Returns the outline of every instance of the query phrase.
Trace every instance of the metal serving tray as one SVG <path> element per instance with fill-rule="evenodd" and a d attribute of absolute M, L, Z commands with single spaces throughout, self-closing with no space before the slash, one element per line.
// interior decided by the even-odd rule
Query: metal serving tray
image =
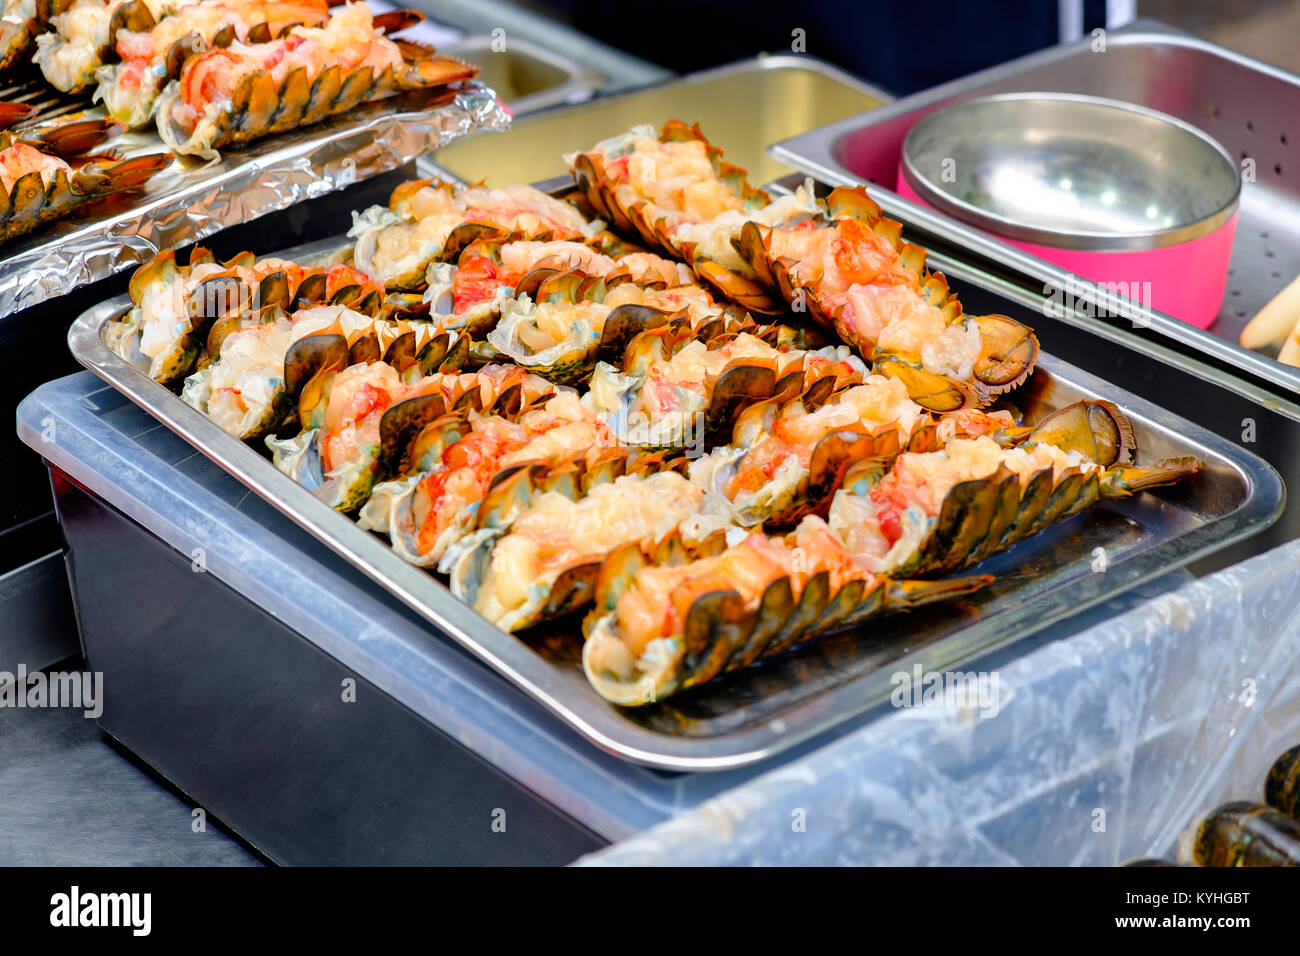
<path fill-rule="evenodd" d="M 892 675 L 918 665 L 930 672 L 959 667 L 1150 578 L 1183 565 L 1266 527 L 1281 511 L 1285 492 L 1279 476 L 1266 462 L 1198 426 L 1046 354 L 1018 401 L 1035 418 L 1083 397 L 1103 397 L 1117 402 L 1132 416 L 1143 457 L 1152 459 L 1193 453 L 1207 464 L 1204 470 L 1184 485 L 1100 506 L 984 562 L 980 569 L 998 576 L 995 585 L 969 599 L 885 619 L 859 631 L 831 635 L 799 651 L 644 709 L 623 711 L 608 704 L 590 687 L 580 669 L 578 623 L 573 618 L 522 636 L 511 636 L 488 624 L 425 571 L 406 563 L 381 540 L 330 508 L 277 469 L 253 447 L 240 442 L 105 346 L 100 331 L 129 307 L 129 298 L 121 295 L 81 314 L 69 332 L 69 345 L 77 359 L 451 638 L 487 663 L 598 746 L 642 764 L 679 771 L 721 770 L 762 760 L 889 699 Z M 1000 300 L 1006 313 L 1032 322 L 1034 297 L 1011 291 Z M 337 255 L 338 239 L 282 253 L 304 261 Z M 1099 569 L 1097 548 L 1105 548 L 1104 571 Z M 937 257 L 937 266 L 958 265 Z"/>
<path fill-rule="evenodd" d="M 177 158 L 140 192 L 112 197 L 0 246 L 0 318 L 148 260 L 161 250 L 186 245 L 218 231 L 403 166 L 421 154 L 480 129 L 504 129 L 510 121 L 490 88 L 474 81 L 452 90 L 418 91 L 369 104 L 314 125 L 224 150 L 216 163 Z M 147 130 L 122 134 L 107 145 L 127 157 L 168 151 L 155 132 Z M 102 106 L 84 111 L 87 117 L 104 117 Z M 55 112 L 66 112 L 66 98 L 55 98 Z M 35 121 L 46 121 L 54 112 L 43 112 Z"/>
<path fill-rule="evenodd" d="M 1207 356 L 1234 375 L 1253 377 L 1286 394 L 1300 392 L 1300 369 L 1278 363 L 1271 355 L 1238 346 L 1238 334 L 1249 319 L 1300 271 L 1300 77 L 1151 21 L 1107 33 L 1104 52 L 1093 52 L 1093 40 L 1055 47 L 897 101 L 865 115 L 845 120 L 773 145 L 771 152 L 776 158 L 831 184 L 874 183 L 873 197 L 914 234 L 956 251 L 957 257 L 999 274 L 1014 273 L 1025 287 L 1042 294 L 1049 290 L 1088 289 L 1096 302 L 1110 304 L 1091 283 L 944 214 L 901 197 L 894 192 L 903 138 L 917 121 L 946 104 L 995 93 L 1033 91 L 1081 93 L 1128 101 L 1175 116 L 1213 135 L 1235 158 L 1254 160 L 1255 182 L 1244 182 L 1227 290 L 1221 314 L 1207 332 L 1137 304 L 1114 308 L 1112 325 L 1145 330 Z M 1290 403 L 1287 414 L 1300 419 L 1300 409 Z"/>

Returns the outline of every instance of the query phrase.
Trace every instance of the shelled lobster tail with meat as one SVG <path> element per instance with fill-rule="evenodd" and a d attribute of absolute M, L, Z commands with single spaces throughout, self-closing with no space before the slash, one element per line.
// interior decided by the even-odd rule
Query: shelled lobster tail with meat
<path fill-rule="evenodd" d="M 157 97 L 169 81 L 178 80 L 185 60 L 206 50 L 231 48 L 236 42 L 245 45 L 268 43 L 297 26 L 319 28 L 329 19 L 329 8 L 325 0 L 206 0 L 184 4 L 159 20 L 137 14 L 115 31 L 114 49 L 120 62 L 105 63 L 93 72 L 96 81 L 95 100 L 102 100 L 111 117 L 131 129 L 147 126 L 153 119 Z"/>
<path fill-rule="evenodd" d="M 528 185 L 516 184 L 497 189 L 480 186 L 461 187 L 440 181 L 427 179 L 406 182 L 395 188 L 387 205 L 376 205 L 354 215 L 354 224 L 348 235 L 355 240 L 354 262 L 392 291 L 419 292 L 428 288 L 430 267 L 436 263 L 455 263 L 478 240 L 562 241 L 595 239 L 601 232 L 598 224 L 588 222 L 574 206 Z"/>
<path fill-rule="evenodd" d="M 45 222 L 60 218 L 87 204 L 115 194 L 142 188 L 151 178 L 170 166 L 172 158 L 166 154 L 151 154 L 124 159 L 112 152 L 80 156 L 104 140 L 108 131 L 103 122 L 89 120 L 15 133 L 10 131 L 0 132 L 0 242 L 29 232 Z"/>
<path fill-rule="evenodd" d="M 38 22 L 37 51 L 33 59 L 50 85 L 63 93 L 79 93 L 93 86 L 98 70 L 116 57 L 119 33 L 150 30 L 158 22 L 175 13 L 186 0 L 35 0 L 35 15 Z"/>
<path fill-rule="evenodd" d="M 332 15 L 323 28 L 294 27 L 285 35 L 267 42 L 206 51 L 186 59 L 177 77 L 158 98 L 155 121 L 162 139 L 179 154 L 215 158 L 219 148 L 314 123 L 397 93 L 434 88 L 475 77 L 479 68 L 406 40 L 392 40 L 376 29 L 367 6 L 353 2 Z"/>
<path fill-rule="evenodd" d="M 744 409 L 736 418 L 729 443 L 692 462 L 690 477 L 731 506 L 733 519 L 744 528 L 766 523 L 769 528 L 789 528 L 809 513 L 824 516 L 849 467 L 886 471 L 900 453 L 934 451 L 953 439 L 988 435 L 1004 447 L 1019 443 L 1030 433 L 1008 413 L 972 410 L 936 417 L 911 400 L 901 382 L 874 374 L 859 382 L 837 388 L 836 377 L 815 378 L 802 392 L 780 394 Z"/>
<path fill-rule="evenodd" d="M 305 266 L 275 258 L 260 259 L 245 251 L 221 263 L 206 248 L 194 247 L 185 266 L 177 263 L 174 249 L 161 253 L 134 271 L 128 287 L 133 307 L 121 321 L 112 324 L 105 340 L 118 355 L 139 366 L 161 384 L 169 384 L 189 374 L 204 358 L 215 359 L 222 339 L 235 330 L 268 322 L 267 309 L 273 306 L 290 313 L 314 306 L 339 306 L 372 317 L 391 317 L 400 312 L 369 277 L 348 265 Z"/>
<path fill-rule="evenodd" d="M 628 339 L 619 361 L 613 348 L 596 366 L 585 401 L 603 414 L 623 441 L 647 448 L 702 448 L 727 439 L 737 418 L 747 407 L 779 395 L 796 394 L 818 379 L 827 380 L 823 388 L 834 388 L 863 379 L 867 368 L 844 346 L 809 349 L 800 346 L 812 344 L 799 330 L 780 325 L 758 326 L 746 321 L 730 322 L 724 318 L 695 326 L 685 317 L 666 318 L 653 312 L 628 312 L 629 328 L 619 333 L 614 313 L 607 319 L 604 331 L 611 343 Z"/>
<path fill-rule="evenodd" d="M 810 516 L 786 537 L 771 537 L 756 531 L 730 547 L 721 536 L 714 536 L 701 547 L 688 547 L 674 534 L 648 547 L 630 543 L 612 552 L 600 566 L 594 581 L 594 610 L 587 618 L 582 662 L 589 682 L 607 701 L 624 706 L 643 706 L 790 649 L 829 631 L 861 625 L 882 614 L 970 594 L 993 580 L 986 576 L 932 582 L 897 580 L 877 576 L 855 562 L 821 520 Z"/>
<path fill-rule="evenodd" d="M 887 473 L 869 467 L 851 468 L 830 507 L 829 524 L 856 557 L 874 570 L 893 575 L 937 575 L 967 567 L 1103 500 L 1124 498 L 1141 491 L 1185 480 L 1201 469 L 1199 459 L 1187 457 L 1132 464 L 1131 427 L 1113 405 L 1086 401 L 1063 409 L 1043 422 L 1020 446 L 1005 449 L 988 437 L 952 441 L 939 451 L 900 455 Z"/>
<path fill-rule="evenodd" d="M 722 150 L 708 142 L 698 127 L 670 120 L 657 135 L 651 127 L 640 126 L 566 158 L 579 189 L 595 212 L 617 229 L 689 264 L 698 276 L 742 307 L 758 313 L 778 313 L 783 305 L 775 289 L 762 284 L 735 247 L 741 228 L 749 221 L 792 227 L 820 211 L 807 184 L 777 199 L 747 183 L 744 170 L 722 160 Z"/>
<path fill-rule="evenodd" d="M 986 404 L 1025 381 L 1037 361 L 1038 343 L 1030 328 L 1004 315 L 967 316 L 942 275 L 925 269 L 925 251 L 902 239 L 900 223 L 886 218 L 862 188 L 838 187 L 826 198 L 823 216 L 793 228 L 747 223 L 739 234 L 738 249 L 762 284 L 778 291 L 785 302 L 831 328 L 873 362 L 876 372 L 903 380 L 914 400 L 937 413 Z"/>
<path fill-rule="evenodd" d="M 448 561 L 453 592 L 501 629 L 515 631 L 580 608 L 593 599 L 596 576 L 607 554 L 622 545 L 658 540 L 677 527 L 689 541 L 702 541 L 725 524 L 725 517 L 711 507 L 706 497 L 675 470 L 626 474 L 580 489 L 574 482 L 526 497 L 504 528 L 489 528 L 470 538 Z"/>

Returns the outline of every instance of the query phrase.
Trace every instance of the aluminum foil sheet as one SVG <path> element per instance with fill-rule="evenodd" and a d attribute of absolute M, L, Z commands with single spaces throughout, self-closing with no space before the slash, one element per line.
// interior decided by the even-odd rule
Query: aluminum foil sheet
<path fill-rule="evenodd" d="M 148 260 L 161 250 L 185 245 L 221 230 L 400 167 L 420 155 L 482 129 L 503 130 L 511 120 L 491 89 L 478 83 L 463 83 L 453 90 L 420 91 L 364 105 L 351 113 L 224 152 L 216 163 L 181 158 L 151 180 L 143 191 L 110 198 L 0 247 L 0 318 Z M 152 130 L 125 134 L 108 145 L 128 157 L 167 150 Z M 87 116 L 103 115 L 94 109 Z"/>

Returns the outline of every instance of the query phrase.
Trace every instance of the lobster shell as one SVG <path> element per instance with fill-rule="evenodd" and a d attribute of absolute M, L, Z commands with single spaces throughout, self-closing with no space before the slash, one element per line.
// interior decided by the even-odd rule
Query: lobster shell
<path fill-rule="evenodd" d="M 1038 355 L 1038 341 L 1029 328 L 1004 315 L 974 316 L 981 335 L 981 349 L 970 381 L 960 381 L 925 370 L 917 357 L 883 350 L 861 338 L 841 307 L 833 307 L 824 302 L 816 285 L 804 283 L 793 272 L 794 262 L 771 253 L 771 229 L 750 221 L 743 227 L 736 247 L 763 286 L 779 291 L 782 300 L 797 310 L 803 310 L 872 360 L 877 372 L 903 381 L 914 401 L 939 414 L 989 404 L 999 395 L 1021 385 L 1032 371 Z M 942 274 L 925 271 L 925 250 L 901 238 L 901 223 L 885 218 L 863 188 L 838 187 L 825 199 L 826 215 L 825 226 L 832 229 L 838 221 L 852 218 L 864 223 L 891 245 L 904 271 L 915 276 L 923 299 L 941 311 L 950 324 L 963 318 L 962 307 Z"/>
<path fill-rule="evenodd" d="M 757 599 L 748 601 L 738 590 L 713 590 L 696 597 L 682 616 L 676 632 L 661 639 L 657 653 L 644 656 L 630 680 L 600 666 L 603 647 L 618 640 L 618 598 L 636 582 L 637 572 L 648 566 L 706 561 L 723 553 L 725 543 L 716 537 L 697 550 L 685 548 L 675 533 L 649 549 L 633 544 L 619 548 L 606 558 L 595 577 L 595 609 L 585 621 L 584 670 L 590 683 L 607 701 L 624 706 L 642 706 L 784 652 L 824 633 L 857 625 L 889 611 L 903 610 L 972 593 L 993 580 L 989 575 L 936 582 L 893 580 L 862 573 L 833 590 L 828 572 L 819 570 L 800 584 L 786 574 L 772 579 Z M 639 669 L 644 661 L 653 664 L 650 671 Z"/>
<path fill-rule="evenodd" d="M 139 189 L 152 177 L 171 165 L 169 154 L 153 154 L 124 159 L 112 154 L 87 157 L 68 169 L 59 168 L 48 183 L 38 170 L 20 175 L 8 189 L 0 185 L 0 242 L 32 231 L 44 222 L 62 217 L 91 202 L 117 193 Z M 2 133 L 0 137 L 0 152 L 19 144 L 51 152 L 56 152 L 55 146 Z M 79 135 L 75 131 L 68 134 L 71 138 Z"/>
<path fill-rule="evenodd" d="M 303 66 L 288 73 L 278 85 L 269 73 L 257 72 L 244 79 L 230 95 L 230 108 L 221 113 L 211 137 L 204 139 L 175 116 L 186 76 L 208 56 L 221 55 L 210 52 L 187 60 L 181 70 L 180 80 L 166 89 L 159 101 L 156 120 L 160 136 L 178 154 L 212 157 L 217 149 L 319 122 L 330 116 L 351 111 L 359 105 L 398 93 L 443 86 L 477 76 L 478 67 L 455 58 L 437 55 L 434 48 L 400 39 L 397 44 L 403 56 L 403 65 L 397 71 L 387 67 L 377 75 L 369 65 L 346 71 L 334 63 L 312 77 Z"/>
<path fill-rule="evenodd" d="M 1148 466 L 1120 465 L 1092 470 L 1070 468 L 1057 477 L 1050 466 L 1037 472 L 1022 486 L 1020 478 L 1003 464 L 989 477 L 957 482 L 944 497 L 939 514 L 930 520 L 921 541 L 907 558 L 890 569 L 890 575 L 934 576 L 973 566 L 989 556 L 1082 511 L 1100 501 L 1127 497 L 1141 490 L 1172 484 L 1193 475 L 1202 465 L 1196 458 L 1161 460 Z M 865 494 L 879 479 L 879 472 L 850 470 L 842 485 L 848 493 Z"/>

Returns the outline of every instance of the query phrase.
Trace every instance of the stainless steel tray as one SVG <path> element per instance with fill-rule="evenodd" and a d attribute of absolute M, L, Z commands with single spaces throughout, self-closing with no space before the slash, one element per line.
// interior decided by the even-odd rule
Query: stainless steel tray
<path fill-rule="evenodd" d="M 235 439 L 103 345 L 101 328 L 130 305 L 125 295 L 86 311 L 71 327 L 68 343 L 77 359 L 451 638 L 532 696 L 594 744 L 641 764 L 679 771 L 721 770 L 758 761 L 818 734 L 889 699 L 892 674 L 920 665 L 925 671 L 942 671 L 970 663 L 978 655 L 1007 645 L 1154 576 L 1183 565 L 1264 528 L 1280 514 L 1285 492 L 1279 476 L 1266 462 L 1198 426 L 1048 355 L 1018 399 L 1035 418 L 1085 396 L 1115 400 L 1132 416 L 1143 455 L 1152 458 L 1194 453 L 1207 468 L 1184 485 L 1100 506 L 984 562 L 981 569 L 997 575 L 996 584 L 972 598 L 881 621 L 862 631 L 831 635 L 795 653 L 642 710 L 624 711 L 607 704 L 590 688 L 578 665 L 579 640 L 576 620 L 516 638 L 496 629 L 451 595 L 435 577 L 403 561 L 381 541 L 331 509 L 278 470 L 258 450 Z M 1003 290 L 1003 312 L 1029 319 L 1036 300 L 1015 290 Z M 282 254 L 303 260 L 327 258 L 339 248 L 337 239 Z M 961 266 L 937 255 L 935 265 L 963 278 Z M 1106 570 L 1093 570 L 1097 547 L 1106 548 Z"/>
<path fill-rule="evenodd" d="M 315 125 L 226 150 L 216 163 L 177 159 L 140 192 L 114 197 L 0 246 L 0 318 L 148 260 L 161 250 L 186 245 L 225 228 L 401 167 L 423 153 L 480 129 L 504 129 L 510 122 L 492 90 L 478 82 L 463 84 L 458 91 L 432 90 L 407 94 L 367 105 Z M 150 130 L 125 134 L 107 145 L 127 156 L 168 151 L 156 134 Z M 102 107 L 85 111 L 87 117 L 105 116 Z M 57 99 L 57 112 L 66 112 L 66 98 Z"/>
<path fill-rule="evenodd" d="M 1283 365 L 1267 354 L 1242 348 L 1236 343 L 1243 324 L 1300 271 L 1300 130 L 1300 77 L 1148 20 L 1107 34 L 1105 52 L 1093 52 L 1091 39 L 1037 53 L 903 99 L 866 114 L 782 141 L 771 148 L 773 157 L 831 184 L 875 183 L 871 193 L 890 215 L 904 222 L 911 234 L 953 250 L 957 257 L 994 273 L 1015 275 L 1022 285 L 1041 294 L 1079 287 L 1099 296 L 1094 284 L 940 213 L 893 193 L 903 137 L 918 120 L 944 105 L 992 93 L 1035 91 L 1083 93 L 1132 102 L 1176 116 L 1215 137 L 1235 158 L 1255 160 L 1256 181 L 1244 183 L 1227 292 L 1221 314 L 1207 332 L 1138 304 L 1114 309 L 1112 328 L 1146 330 L 1211 359 L 1234 376 L 1259 379 L 1283 394 L 1300 393 L 1300 369 Z M 1300 408 L 1288 401 L 1284 413 L 1300 421 Z M 1241 392 L 1257 400 L 1261 393 L 1251 386 Z"/>

